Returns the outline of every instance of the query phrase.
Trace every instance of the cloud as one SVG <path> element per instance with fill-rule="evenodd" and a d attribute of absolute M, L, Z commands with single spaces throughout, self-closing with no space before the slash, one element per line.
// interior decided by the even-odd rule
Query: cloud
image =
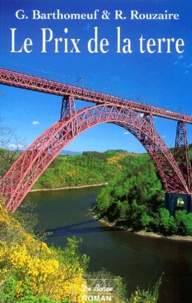
<path fill-rule="evenodd" d="M 126 135 L 129 135 L 131 133 L 127 131 L 122 134 Z"/>
<path fill-rule="evenodd" d="M 11 149 L 21 149 L 25 146 L 21 144 L 17 144 L 11 143 L 13 144 L 9 144 L 8 147 Z"/>
<path fill-rule="evenodd" d="M 189 72 L 188 68 L 189 69 L 191 69 L 192 65 L 192 63 L 189 62 L 185 60 L 184 62 L 184 57 L 185 56 L 181 55 L 179 57 L 178 55 L 176 62 L 175 60 L 174 65 L 181 66 L 179 67 L 183 68 L 183 72 L 184 74 L 188 74 Z"/>
<path fill-rule="evenodd" d="M 37 125 L 41 123 L 38 121 L 33 121 L 32 123 L 33 125 Z"/>
<path fill-rule="evenodd" d="M 178 65 L 176 64 L 183 65 L 184 64 L 182 59 L 184 59 L 184 56 L 183 55 L 179 55 L 181 56 L 177 57 L 177 59 L 174 63 L 174 65 Z"/>

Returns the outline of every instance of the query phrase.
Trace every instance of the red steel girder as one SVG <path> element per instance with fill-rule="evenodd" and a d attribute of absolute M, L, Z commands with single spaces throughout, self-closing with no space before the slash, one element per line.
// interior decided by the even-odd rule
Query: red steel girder
<path fill-rule="evenodd" d="M 64 147 L 76 137 L 86 130 L 100 123 L 113 123 L 123 127 L 131 132 L 144 146 L 153 160 L 160 175 L 162 181 L 167 192 L 171 192 L 190 193 L 185 180 L 171 152 L 155 130 L 150 119 L 143 117 L 139 114 L 122 106 L 111 106 L 107 105 L 99 105 L 83 109 L 73 114 L 68 118 L 54 124 L 35 140 L 15 162 L 0 182 L 0 192 L 4 199 L 8 210 L 15 211 L 35 182 Z"/>
<path fill-rule="evenodd" d="M 60 96 L 70 96 L 76 99 L 91 102 L 98 104 L 104 104 L 108 103 L 112 105 L 126 106 L 128 109 L 136 111 L 141 113 L 145 113 L 150 115 L 157 116 L 179 121 L 183 121 L 188 123 L 192 123 L 192 117 L 186 115 L 171 111 L 137 102 L 127 99 L 121 98 L 107 94 L 67 84 L 60 82 L 47 79 L 18 72 L 0 68 L 0 84 L 1 84 L 42 92 L 52 94 Z"/>
<path fill-rule="evenodd" d="M 145 115 L 144 116 L 143 124 L 138 129 L 131 125 L 120 125 L 132 133 L 142 144 L 145 148 L 149 154 L 155 165 L 166 192 L 175 193 L 189 193 L 190 191 L 189 187 L 188 187 L 180 170 L 171 152 L 157 132 L 155 131 L 153 121 L 153 117 Z M 180 185 L 185 183 L 185 189 Z M 172 172 L 174 167 L 174 173 Z M 115 123 L 118 124 L 120 123 Z"/>
<path fill-rule="evenodd" d="M 192 170 L 191 169 L 191 165 L 189 151 L 188 141 L 187 139 L 186 126 L 185 122 L 181 121 L 178 121 L 177 126 L 175 143 L 174 156 L 175 159 L 186 181 L 189 188 L 191 189 L 192 180 L 192 176 L 191 174 Z"/>
<path fill-rule="evenodd" d="M 76 108 L 75 110 L 75 105 L 74 98 L 70 96 L 65 96 L 67 97 L 63 97 L 62 102 L 60 118 L 60 122 L 61 121 L 68 118 L 74 114 L 75 114 Z"/>

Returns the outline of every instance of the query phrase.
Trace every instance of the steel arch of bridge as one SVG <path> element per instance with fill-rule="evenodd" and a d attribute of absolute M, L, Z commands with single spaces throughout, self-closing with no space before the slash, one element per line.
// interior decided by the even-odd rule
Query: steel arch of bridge
<path fill-rule="evenodd" d="M 5 201 L 7 209 L 14 212 L 18 207 L 35 182 L 64 147 L 76 137 L 88 129 L 98 124 L 105 123 L 113 123 L 126 129 L 132 133 L 141 143 L 145 148 L 154 162 L 158 171 L 166 192 L 172 192 L 189 193 L 189 189 L 186 181 L 171 152 L 156 131 L 154 127 L 152 117 L 148 115 L 141 115 L 123 106 L 104 104 L 85 108 L 79 111 L 74 111 L 70 116 L 65 116 L 58 122 L 53 125 L 37 138 L 20 156 L 5 175 L 0 182 L 0 191 Z"/>

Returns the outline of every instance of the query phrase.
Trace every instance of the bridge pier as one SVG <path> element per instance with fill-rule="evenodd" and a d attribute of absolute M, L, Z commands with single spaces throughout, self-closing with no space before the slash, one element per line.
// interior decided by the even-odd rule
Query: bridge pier
<path fill-rule="evenodd" d="M 169 210 L 171 215 L 175 215 L 174 214 L 176 210 L 176 209 L 180 208 L 180 207 L 184 209 L 188 212 L 192 212 L 192 194 L 188 195 L 189 194 L 171 193 L 166 193 L 165 196 L 165 208 Z"/>

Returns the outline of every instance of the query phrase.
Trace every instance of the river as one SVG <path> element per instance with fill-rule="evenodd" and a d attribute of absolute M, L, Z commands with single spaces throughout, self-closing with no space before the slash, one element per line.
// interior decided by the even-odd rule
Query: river
<path fill-rule="evenodd" d="M 97 195 L 102 187 L 90 187 L 92 188 L 73 189 L 54 191 L 33 192 L 28 194 L 26 199 L 30 199 L 31 203 L 35 203 L 36 206 L 34 211 L 38 214 L 39 224 L 43 229 L 52 231 L 52 236 L 47 239 L 48 244 L 53 244 L 56 246 L 65 247 L 67 242 L 67 237 L 75 236 L 84 240 L 80 245 L 80 252 L 85 253 L 90 257 L 89 271 L 97 271 L 104 267 L 113 274 L 122 276 L 126 283 L 129 296 L 138 286 L 142 289 L 147 289 L 150 284 L 152 287 L 163 273 L 162 283 L 160 291 L 159 303 L 192 303 L 192 243 L 188 242 L 182 242 L 157 238 L 144 237 L 122 230 L 114 230 L 104 225 L 92 217 L 92 209 Z"/>

